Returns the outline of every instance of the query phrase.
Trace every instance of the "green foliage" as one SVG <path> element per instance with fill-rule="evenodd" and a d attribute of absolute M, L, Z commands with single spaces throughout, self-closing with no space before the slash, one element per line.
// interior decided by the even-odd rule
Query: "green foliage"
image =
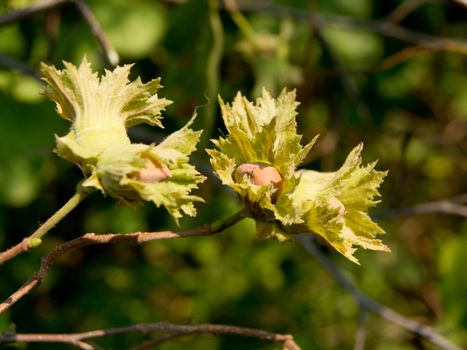
<path fill-rule="evenodd" d="M 467 325 L 467 305 L 463 302 L 467 293 L 467 278 L 464 269 L 467 259 L 464 250 L 467 243 L 467 238 L 463 236 L 460 237 L 453 237 L 443 245 L 439 259 L 439 266 L 442 284 L 442 295 L 449 315 L 453 324 L 460 323 L 465 328 Z"/>
<path fill-rule="evenodd" d="M 362 61 L 371 64 L 375 64 L 380 60 L 383 52 L 382 41 L 380 37 L 373 33 L 360 31 L 336 28 L 329 28 L 324 32 L 325 36 L 329 43 L 339 56 L 345 62 L 346 66 L 352 67 L 360 67 Z"/>
<path fill-rule="evenodd" d="M 307 145 L 317 134 L 321 135 L 300 166 L 335 174 L 357 143 L 364 141 L 365 147 L 357 167 L 362 171 L 379 158 L 378 169 L 390 170 L 381 188 L 382 200 L 377 211 L 405 207 L 462 194 L 466 188 L 466 66 L 463 54 L 422 50 L 414 45 L 358 28 L 341 28 L 329 20 L 323 24 L 321 39 L 310 25 L 292 18 L 275 17 L 265 12 L 243 14 L 265 46 L 270 50 L 255 48 L 226 11 L 220 9 L 225 45 L 219 72 L 219 95 L 231 102 L 237 90 L 249 98 L 261 96 L 262 84 L 276 97 L 284 87 L 297 90 L 298 131 L 304 137 L 294 145 Z M 86 248 L 61 257 L 42 286 L 0 317 L 0 331 L 15 324 L 18 332 L 71 332 L 143 322 L 228 323 L 293 334 L 303 349 L 352 349 L 360 311 L 354 300 L 298 244 L 256 239 L 254 219 L 247 219 L 222 234 L 207 238 L 193 238 L 132 246 L 118 245 Z M 210 122 L 205 119 L 206 105 L 217 106 L 216 101 L 207 99 L 206 63 L 213 46 L 207 2 L 191 0 L 179 5 L 153 1 L 93 0 L 87 1 L 124 64 L 134 62 L 131 79 L 141 75 L 142 84 L 162 76 L 163 95 L 174 101 L 164 113 L 164 130 L 139 125 L 128 130 L 131 142 L 160 145 L 164 138 L 185 126 L 197 110 L 196 126 L 212 122 L 213 134 L 204 133 L 203 138 L 226 138 L 220 112 Z M 368 295 L 404 314 L 431 326 L 464 348 L 467 344 L 467 306 L 463 266 L 467 232 L 463 218 L 439 214 L 379 219 L 377 223 L 387 232 L 383 241 L 393 250 L 390 255 L 361 250 L 358 254 L 361 267 L 320 246 L 340 269 Z M 0 249 L 5 250 L 32 232 L 69 198 L 82 175 L 78 168 L 53 155 L 54 135 L 67 135 L 70 123 L 54 114 L 52 104 L 39 94 L 39 83 L 4 65 L 0 66 Z M 2 266 L 0 281 L 3 299 L 37 271 L 41 258 L 57 245 L 86 232 L 98 233 L 166 230 L 177 227 L 165 210 L 149 203 L 135 208 L 116 207 L 114 198 L 92 195 L 53 230 L 36 249 Z M 0 28 L 0 51 L 36 69 L 42 60 L 58 67 L 64 59 L 78 67 L 85 54 L 98 72 L 106 68 L 98 42 L 73 5 Z M 206 203 L 197 205 L 198 216 L 179 219 L 182 227 L 192 227 L 224 218 L 241 209 L 243 201 L 209 175 L 209 167 L 204 150 L 193 151 L 190 163 L 210 178 L 189 195 L 205 198 Z M 454 2 L 424 2 L 399 25 L 425 34 L 466 38 L 467 28 L 461 7 Z M 316 2 L 314 9 L 306 0 L 282 0 L 275 2 L 304 12 L 308 11 L 378 21 L 385 20 L 400 2 L 326 0 Z M 373 315 L 369 317 L 366 349 L 423 349 L 430 345 Z M 161 349 L 225 350 L 234 349 L 278 349 L 277 345 L 238 337 L 188 337 L 161 345 Z M 127 335 L 96 340 L 102 348 L 128 348 L 148 339 L 150 335 Z M 30 0 L 0 1 L 0 12 L 23 5 Z M 61 345 L 35 344 L 29 349 L 62 349 Z M 60 18 L 60 27 L 53 29 L 54 19 Z M 307 178 L 317 174 L 300 170 Z M 366 118 L 361 112 L 362 105 L 369 112 Z M 341 62 L 336 64 L 330 49 Z"/>
<path fill-rule="evenodd" d="M 134 59 L 142 58 L 152 55 L 166 32 L 167 22 L 167 13 L 165 7 L 156 2 L 145 0 L 139 0 L 130 2 L 123 0 L 114 0 L 103 2 L 98 0 L 90 1 L 90 6 L 111 43 L 122 57 Z"/>
<path fill-rule="evenodd" d="M 21 99 L 14 93 L 16 84 L 15 79 L 5 84 L 3 91 L 0 91 L 0 108 L 3 116 L 0 120 L 0 168 L 0 182 L 5 185 L 0 186 L 0 201 L 8 206 L 17 207 L 23 207 L 29 205 L 40 194 L 42 189 L 56 176 L 56 166 L 53 162 L 50 152 L 53 142 L 51 135 L 62 127 L 59 120 L 53 116 L 53 110 L 41 99 L 37 99 L 33 102 L 27 102 Z M 38 95 L 39 90 L 36 86 L 35 94 Z M 21 117 L 21 123 L 18 122 L 17 116 Z M 11 92 L 6 95 L 5 90 Z"/>
<path fill-rule="evenodd" d="M 263 16 L 258 16 L 252 20 L 255 30 L 250 35 L 244 33 L 246 37 L 237 42 L 236 47 L 243 56 L 246 61 L 251 65 L 255 76 L 255 85 L 252 92 L 253 96 L 260 96 L 263 88 L 265 88 L 274 95 L 278 94 L 284 87 L 299 85 L 302 81 L 302 72 L 300 67 L 291 63 L 291 43 L 294 30 L 294 25 L 292 21 L 288 20 L 282 20 L 277 34 L 273 29 L 277 22 Z"/>

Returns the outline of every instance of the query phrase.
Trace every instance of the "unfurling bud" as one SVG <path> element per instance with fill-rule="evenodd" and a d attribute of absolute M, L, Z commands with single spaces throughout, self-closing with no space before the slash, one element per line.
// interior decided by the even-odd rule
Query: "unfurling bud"
<path fill-rule="evenodd" d="M 338 217 L 341 218 L 345 215 L 346 211 L 346 209 L 344 205 L 340 200 L 335 197 L 331 197 L 329 200 L 329 206 L 333 209 L 338 209 Z"/>
<path fill-rule="evenodd" d="M 341 167 L 333 172 L 322 172 L 296 168 L 303 162 L 315 141 L 316 137 L 307 145 L 301 146 L 302 136 L 297 133 L 296 111 L 298 104 L 295 99 L 295 91 L 289 92 L 285 90 L 275 99 L 264 89 L 262 95 L 255 101 L 250 101 L 239 93 L 230 104 L 220 99 L 221 112 L 228 134 L 213 141 L 216 148 L 208 151 L 211 157 L 211 164 L 222 183 L 233 188 L 245 205 L 245 216 L 253 218 L 256 224 L 256 232 L 261 237 L 273 237 L 282 241 L 301 233 L 308 233 L 320 235 L 339 252 L 352 261 L 358 263 L 354 255 L 357 246 L 378 251 L 390 251 L 376 236 L 385 232 L 368 215 L 367 210 L 378 202 L 379 193 L 378 189 L 387 172 L 374 170 L 376 162 L 364 165 L 361 158 L 362 143 L 352 150 Z"/>
<path fill-rule="evenodd" d="M 196 216 L 194 203 L 203 199 L 190 193 L 205 179 L 189 162 L 189 155 L 195 151 L 202 131 L 195 131 L 191 129 L 194 117 L 182 128 L 170 135 L 157 145 L 149 145 L 132 143 L 127 133 L 128 128 L 142 123 L 162 127 L 161 113 L 171 101 L 158 97 L 157 92 L 160 87 L 159 78 L 143 84 L 139 77 L 134 81 L 128 80 L 131 64 L 119 67 L 100 76 L 92 70 L 89 62 L 85 58 L 78 67 L 64 61 L 65 69 L 59 70 L 52 66 L 42 64 L 42 74 L 47 85 L 42 92 L 56 103 L 57 111 L 62 117 L 72 123 L 70 130 L 65 136 L 56 138 L 58 155 L 78 165 L 82 170 L 86 178 L 81 185 L 86 188 L 94 188 L 126 205 L 135 206 L 144 201 L 153 202 L 157 207 L 164 206 L 176 221 L 184 214 Z M 29 246 L 38 243 L 30 240 Z"/>
<path fill-rule="evenodd" d="M 240 183 L 244 178 L 246 176 L 251 183 L 257 185 L 267 185 L 272 184 L 276 189 L 280 189 L 282 184 L 282 177 L 278 170 L 274 167 L 264 163 L 255 162 L 253 163 L 245 163 L 241 165 L 235 170 L 235 175 L 234 175 L 236 183 Z"/>
<path fill-rule="evenodd" d="M 164 164 L 157 166 L 154 162 L 149 159 L 147 159 L 145 168 L 141 169 L 130 177 L 134 179 L 140 181 L 144 183 L 153 183 L 160 182 L 168 178 L 172 177 L 172 174 L 168 167 Z"/>

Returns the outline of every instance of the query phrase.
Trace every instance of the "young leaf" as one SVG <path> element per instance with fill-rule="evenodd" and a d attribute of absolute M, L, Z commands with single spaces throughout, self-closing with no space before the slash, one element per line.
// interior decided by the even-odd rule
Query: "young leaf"
<path fill-rule="evenodd" d="M 222 182 L 236 191 L 245 204 L 248 215 L 256 220 L 257 234 L 263 237 L 274 237 L 282 241 L 288 239 L 298 233 L 308 232 L 320 235 L 342 254 L 352 261 L 357 262 L 353 254 L 355 245 L 374 250 L 390 250 L 379 240 L 374 238 L 375 234 L 383 233 L 382 229 L 368 217 L 366 210 L 377 203 L 378 188 L 386 173 L 374 170 L 375 162 L 366 166 L 361 166 L 361 155 L 362 145 L 357 146 L 349 155 L 343 166 L 335 173 L 324 173 L 308 170 L 296 170 L 314 144 L 316 137 L 306 146 L 300 145 L 301 137 L 296 130 L 296 108 L 295 93 L 283 91 L 277 99 L 273 99 L 265 89 L 263 95 L 254 104 L 238 93 L 231 106 L 220 99 L 222 117 L 229 133 L 227 137 L 213 140 L 217 149 L 207 150 L 211 157 L 211 164 Z"/>
<path fill-rule="evenodd" d="M 138 144 L 123 145 L 108 149 L 101 154 L 97 163 L 93 176 L 85 182 L 85 186 L 95 187 L 126 205 L 134 206 L 143 201 L 151 201 L 157 206 L 164 206 L 177 222 L 183 213 L 192 216 L 196 216 L 196 210 L 192 202 L 203 201 L 202 198 L 189 194 L 192 190 L 198 188 L 197 184 L 202 182 L 206 179 L 188 162 L 188 155 L 195 150 L 195 146 L 199 139 L 201 132 L 195 132 L 188 127 L 192 124 L 191 120 L 185 127 L 172 134 L 163 142 L 157 146 Z M 178 144 L 172 141 L 178 139 Z"/>
<path fill-rule="evenodd" d="M 133 206 L 143 201 L 150 201 L 159 206 L 164 206 L 177 222 L 183 213 L 193 216 L 197 213 L 192 202 L 203 200 L 189 193 L 206 179 L 189 163 L 189 156 L 196 148 L 201 132 L 190 129 L 193 119 L 184 127 L 171 135 L 158 145 L 132 144 L 127 134 L 127 128 L 141 123 L 162 127 L 160 114 L 171 101 L 159 98 L 157 92 L 160 87 L 159 78 L 143 84 L 139 78 L 131 83 L 128 79 L 131 65 L 126 65 L 107 72 L 100 78 L 91 69 L 89 62 L 85 58 L 78 68 L 64 61 L 65 69 L 59 71 L 54 67 L 42 64 L 43 79 L 49 84 L 42 92 L 56 102 L 57 112 L 72 123 L 69 133 L 62 137 L 57 137 L 57 152 L 60 156 L 77 164 L 87 177 L 82 186 L 95 188 L 125 204 Z"/>
<path fill-rule="evenodd" d="M 361 157 L 362 143 L 353 149 L 340 169 L 332 173 L 324 173 L 308 170 L 301 170 L 299 183 L 293 194 L 294 200 L 300 203 L 309 203 L 310 207 L 305 220 L 305 224 L 295 228 L 297 230 L 308 230 L 318 234 L 326 240 L 337 250 L 352 261 L 357 262 L 353 254 L 355 250 L 354 246 L 360 246 L 366 249 L 390 251 L 379 239 L 373 238 L 378 234 L 384 233 L 383 229 L 373 222 L 366 212 L 369 208 L 379 202 L 375 199 L 379 196 L 378 188 L 387 172 L 375 171 L 374 167 L 376 163 L 372 163 L 366 166 L 361 166 Z"/>
<path fill-rule="evenodd" d="M 121 66 L 112 71 L 106 70 L 104 75 L 100 77 L 92 70 L 90 64 L 85 57 L 79 67 L 64 61 L 65 69 L 60 70 L 42 63 L 41 68 L 44 80 L 48 85 L 41 92 L 55 102 L 58 114 L 72 123 L 69 133 L 62 137 L 57 137 L 57 147 L 56 152 L 62 157 L 77 164 L 87 174 L 90 163 L 95 164 L 99 154 L 110 147 L 130 144 L 126 129 L 131 126 L 144 122 L 153 125 L 162 127 L 160 114 L 171 101 L 158 97 L 156 93 L 160 87 L 159 78 L 143 84 L 139 78 L 133 82 L 129 82 L 128 77 L 132 65 Z"/>

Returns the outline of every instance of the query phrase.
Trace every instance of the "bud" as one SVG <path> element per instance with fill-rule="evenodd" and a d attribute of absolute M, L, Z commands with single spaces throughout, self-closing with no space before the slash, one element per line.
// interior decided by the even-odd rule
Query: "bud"
<path fill-rule="evenodd" d="M 276 189 L 280 189 L 282 184 L 282 177 L 278 170 L 274 167 L 264 163 L 256 162 L 251 163 L 245 163 L 241 165 L 236 169 L 234 177 L 236 182 L 239 183 L 244 179 L 245 175 L 249 181 L 253 184 L 258 185 L 267 185 L 272 184 Z"/>

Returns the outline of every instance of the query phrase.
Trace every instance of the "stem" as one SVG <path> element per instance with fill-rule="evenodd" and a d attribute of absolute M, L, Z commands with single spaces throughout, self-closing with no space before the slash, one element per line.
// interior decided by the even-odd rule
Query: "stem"
<path fill-rule="evenodd" d="M 212 134 L 215 123 L 216 104 L 214 102 L 219 92 L 219 74 L 220 64 L 223 53 L 224 37 L 222 23 L 219 14 L 219 6 L 217 0 L 208 0 L 209 12 L 209 21 L 212 37 L 212 44 L 211 49 L 208 55 L 206 67 L 206 73 L 207 95 L 209 102 L 208 108 L 205 114 L 203 129 L 204 129 L 203 136 L 199 146 L 201 148 L 205 148 Z"/>
<path fill-rule="evenodd" d="M 206 224 L 195 228 L 179 231 L 140 232 L 129 233 L 125 234 L 118 233 L 100 234 L 88 233 L 55 247 L 47 256 L 43 257 L 39 271 L 27 281 L 15 292 L 2 303 L 0 305 L 0 315 L 42 282 L 47 276 L 50 269 L 57 259 L 64 254 L 70 251 L 92 245 L 111 244 L 122 242 L 123 243 L 141 244 L 150 241 L 200 236 L 209 236 L 217 234 L 225 230 L 245 218 L 242 210 L 227 218 L 215 222 L 211 224 Z"/>
<path fill-rule="evenodd" d="M 429 341 L 440 349 L 447 350 L 460 350 L 462 349 L 430 327 L 413 320 L 409 319 L 393 310 L 378 303 L 366 295 L 355 286 L 315 245 L 310 234 L 304 234 L 297 237 L 297 239 L 305 248 L 308 252 L 314 256 L 317 260 L 343 288 L 347 290 L 356 301 L 361 308 L 368 310 L 414 334 L 421 338 L 425 339 Z"/>
<path fill-rule="evenodd" d="M 94 191 L 87 188 L 83 188 L 79 183 L 75 194 L 56 212 L 33 233 L 14 246 L 0 253 L 0 265 L 22 253 L 30 250 L 41 244 L 42 237 L 67 215 L 88 195 Z"/>
<path fill-rule="evenodd" d="M 238 6 L 235 0 L 227 0 L 223 2 L 226 9 L 229 13 L 232 19 L 235 23 L 244 36 L 255 44 L 256 44 L 256 38 L 255 40 L 256 35 L 255 31 L 243 14 L 239 11 Z"/>
<path fill-rule="evenodd" d="M 300 350 L 300 348 L 295 342 L 292 335 L 288 334 L 284 334 L 274 333 L 258 329 L 218 324 L 183 325 L 161 322 L 157 323 L 137 324 L 117 328 L 101 329 L 87 332 L 79 333 L 49 334 L 10 334 L 6 333 L 0 334 L 0 344 L 25 343 L 63 343 L 77 346 L 81 349 L 96 349 L 96 347 L 84 342 L 92 339 L 123 334 L 134 333 L 147 334 L 155 332 L 164 332 L 168 334 L 132 349 L 151 349 L 156 346 L 174 338 L 189 335 L 234 335 L 244 337 L 256 338 L 261 340 L 274 342 L 283 344 L 285 350 Z"/>
<path fill-rule="evenodd" d="M 119 56 L 117 52 L 113 47 L 103 32 L 100 25 L 88 5 L 82 0 L 71 0 L 75 5 L 80 12 L 83 18 L 90 28 L 92 33 L 97 40 L 103 51 L 104 55 L 111 66 L 116 66 L 119 62 Z"/>
<path fill-rule="evenodd" d="M 43 224 L 28 238 L 30 239 L 41 238 L 62 219 L 74 209 L 87 195 L 92 192 L 87 189 L 83 190 L 83 188 L 79 185 L 74 195 L 55 213 Z"/>
<path fill-rule="evenodd" d="M 45 0 L 37 3 L 31 6 L 22 9 L 11 11 L 0 16 L 0 27 L 13 23 L 17 22 L 41 12 L 50 11 L 56 8 L 66 5 L 70 4 L 70 0 Z"/>
<path fill-rule="evenodd" d="M 241 210 L 227 218 L 226 218 L 212 222 L 209 226 L 209 232 L 212 233 L 216 233 L 221 232 L 237 223 L 239 221 L 245 218 L 246 218 L 245 211 L 246 210 L 242 209 Z"/>

